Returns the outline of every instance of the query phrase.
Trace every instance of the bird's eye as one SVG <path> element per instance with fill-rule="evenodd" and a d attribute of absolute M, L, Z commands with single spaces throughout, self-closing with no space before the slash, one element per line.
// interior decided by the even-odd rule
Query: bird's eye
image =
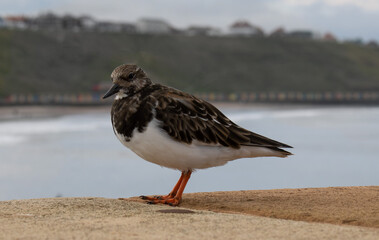
<path fill-rule="evenodd" d="M 120 76 L 121 79 L 125 81 L 130 81 L 134 78 L 135 74 L 134 73 L 130 73 L 127 77 L 125 76 Z"/>

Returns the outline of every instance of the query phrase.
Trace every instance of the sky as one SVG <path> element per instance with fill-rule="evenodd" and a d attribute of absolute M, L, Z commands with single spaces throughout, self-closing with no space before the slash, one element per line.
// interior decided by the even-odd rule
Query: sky
<path fill-rule="evenodd" d="M 140 18 L 147 17 L 164 19 L 174 27 L 183 28 L 193 25 L 205 25 L 217 27 L 225 31 L 235 20 L 246 20 L 255 25 L 260 26 L 267 34 L 280 26 L 289 31 L 296 30 L 311 30 L 322 34 L 330 32 L 342 40 L 361 38 L 366 41 L 374 40 L 379 41 L 379 0 L 230 0 L 159 0 L 110 0 L 104 1 L 80 0 L 0 0 L 0 16 L 15 15 L 29 15 L 34 16 L 40 13 L 51 11 L 59 14 L 90 15 L 98 20 L 108 20 L 130 22 L 135 22 Z"/>

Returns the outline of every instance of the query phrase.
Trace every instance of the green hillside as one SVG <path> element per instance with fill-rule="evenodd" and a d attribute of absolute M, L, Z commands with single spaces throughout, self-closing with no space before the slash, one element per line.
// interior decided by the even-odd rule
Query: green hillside
<path fill-rule="evenodd" d="M 113 68 L 123 63 L 137 63 L 150 75 L 152 79 L 189 92 L 214 92 L 279 91 L 351 91 L 372 90 L 379 91 L 379 48 L 375 48 L 346 44 L 289 39 L 218 37 L 156 36 L 138 35 L 130 35 L 122 33 L 104 33 L 40 32 L 0 30 L 0 94 L 4 96 L 11 93 L 44 93 L 89 92 L 94 84 L 107 81 Z"/>

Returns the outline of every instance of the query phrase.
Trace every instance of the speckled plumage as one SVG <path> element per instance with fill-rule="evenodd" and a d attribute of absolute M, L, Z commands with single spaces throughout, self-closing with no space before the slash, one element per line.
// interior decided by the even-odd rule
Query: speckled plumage
<path fill-rule="evenodd" d="M 105 94 L 104 98 L 116 94 L 111 113 L 113 129 L 119 140 L 143 159 L 165 167 L 181 170 L 184 175 L 196 169 L 200 169 L 223 165 L 232 160 L 242 158 L 268 156 L 285 157 L 292 154 L 281 148 L 290 148 L 290 146 L 249 131 L 239 126 L 227 118 L 224 114 L 211 104 L 194 96 L 169 87 L 153 83 L 147 76 L 143 70 L 135 65 L 121 65 L 114 70 L 111 75 L 114 86 Z"/>
<path fill-rule="evenodd" d="M 238 150 L 243 146 L 266 148 L 272 150 L 272 155 L 284 157 L 291 154 L 280 148 L 288 148 L 290 146 L 257 134 L 247 130 L 237 125 L 227 118 L 224 114 L 211 104 L 194 96 L 172 88 L 158 84 L 154 84 L 140 68 L 134 65 L 122 65 L 113 71 L 111 76 L 113 80 L 119 87 L 116 98 L 112 106 L 111 114 L 113 127 L 116 134 L 124 142 L 129 142 L 135 133 L 143 133 L 150 122 L 154 119 L 157 121 L 157 125 L 161 130 L 162 134 L 167 134 L 174 141 L 188 145 L 207 145 L 211 147 L 224 147 Z M 161 151 L 169 151 L 166 148 Z M 129 79 L 132 73 L 133 78 Z M 191 169 L 190 165 L 187 169 Z"/>

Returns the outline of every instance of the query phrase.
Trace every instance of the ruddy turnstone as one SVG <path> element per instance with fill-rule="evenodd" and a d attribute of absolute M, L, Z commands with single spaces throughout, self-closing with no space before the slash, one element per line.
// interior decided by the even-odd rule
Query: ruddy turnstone
<path fill-rule="evenodd" d="M 114 69 L 111 75 L 113 85 L 102 98 L 106 98 L 116 94 L 111 111 L 111 117 L 114 133 L 123 144 L 142 158 L 150 162 L 169 168 L 180 170 L 182 174 L 179 180 L 169 195 L 152 197 L 140 196 L 150 203 L 162 203 L 175 206 L 180 203 L 184 189 L 190 177 L 193 170 L 207 168 L 224 165 L 229 161 L 241 158 L 248 158 L 268 156 L 285 157 L 292 154 L 280 148 L 292 148 L 285 144 L 254 133 L 239 126 L 227 118 L 224 114 L 211 104 L 194 96 L 173 88 L 153 83 L 142 69 L 135 65 L 124 64 Z"/>

